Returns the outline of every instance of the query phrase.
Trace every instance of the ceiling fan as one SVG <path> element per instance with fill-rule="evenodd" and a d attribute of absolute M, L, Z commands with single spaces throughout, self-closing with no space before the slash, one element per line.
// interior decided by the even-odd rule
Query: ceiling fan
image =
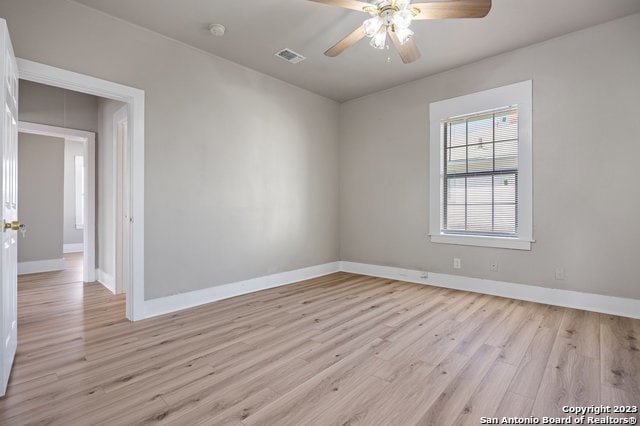
<path fill-rule="evenodd" d="M 309 0 L 316 2 L 358 11 L 368 13 L 371 17 L 355 30 L 326 51 L 325 56 L 335 57 L 366 36 L 371 38 L 370 45 L 377 49 L 385 49 L 387 42 L 387 35 L 391 40 L 402 60 L 406 64 L 413 62 L 420 57 L 420 53 L 412 37 L 414 32 L 409 28 L 413 20 L 435 19 L 470 18 L 480 18 L 486 16 L 491 8 L 491 0 L 461 0 L 435 1 L 411 4 L 411 0 L 378 0 L 374 3 L 369 3 L 357 0 Z"/>

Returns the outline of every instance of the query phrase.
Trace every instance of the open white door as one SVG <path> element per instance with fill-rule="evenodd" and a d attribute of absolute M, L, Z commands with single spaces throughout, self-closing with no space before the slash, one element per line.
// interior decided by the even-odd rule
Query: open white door
<path fill-rule="evenodd" d="M 2 221 L 0 255 L 0 278 L 1 284 L 0 323 L 0 360 L 1 364 L 0 389 L 0 396 L 5 394 L 17 346 L 17 235 L 20 225 L 17 219 L 17 166 L 18 94 L 18 69 L 5 20 L 0 19 L 0 79 L 1 83 L 0 104 L 3 114 L 0 120 L 0 165 L 1 169 L 0 178 L 0 185 L 2 196 Z"/>
<path fill-rule="evenodd" d="M 130 283 L 130 234 L 131 230 L 130 203 L 130 191 L 129 187 L 130 177 L 129 172 L 130 168 L 128 146 L 128 108 L 126 105 L 117 110 L 113 117 L 114 137 L 114 147 L 115 195 L 115 226 L 116 234 L 115 267 L 116 271 L 115 282 L 116 294 L 127 293 Z"/>

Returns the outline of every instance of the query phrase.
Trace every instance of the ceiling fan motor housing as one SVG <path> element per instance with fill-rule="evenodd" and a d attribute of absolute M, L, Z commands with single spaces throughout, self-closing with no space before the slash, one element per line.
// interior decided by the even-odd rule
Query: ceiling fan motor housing
<path fill-rule="evenodd" d="M 379 15 L 383 20 L 385 26 L 389 26 L 392 25 L 393 21 L 393 17 L 398 10 L 399 10 L 396 6 L 388 5 L 379 9 Z"/>

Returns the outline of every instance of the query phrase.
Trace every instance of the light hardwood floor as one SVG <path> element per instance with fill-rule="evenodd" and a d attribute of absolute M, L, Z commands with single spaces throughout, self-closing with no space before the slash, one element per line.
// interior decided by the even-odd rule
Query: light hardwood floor
<path fill-rule="evenodd" d="M 447 425 L 480 424 L 480 416 L 564 416 L 561 406 L 636 405 L 640 403 L 640 321 L 477 294 L 341 273 L 243 296 L 132 324 L 124 319 L 124 297 L 112 295 L 99 284 L 82 284 L 79 257 L 69 258 L 69 271 L 22 276 L 19 285 L 19 347 L 7 395 L 0 402 L 0 424 L 107 424 L 112 425 L 148 423 L 234 425 Z"/>

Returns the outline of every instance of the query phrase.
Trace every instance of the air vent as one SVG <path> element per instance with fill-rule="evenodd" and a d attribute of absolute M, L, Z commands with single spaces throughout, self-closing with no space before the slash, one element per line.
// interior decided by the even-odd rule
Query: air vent
<path fill-rule="evenodd" d="M 287 48 L 285 48 L 275 53 L 275 56 L 294 64 L 298 63 L 306 59 L 305 57 Z"/>

